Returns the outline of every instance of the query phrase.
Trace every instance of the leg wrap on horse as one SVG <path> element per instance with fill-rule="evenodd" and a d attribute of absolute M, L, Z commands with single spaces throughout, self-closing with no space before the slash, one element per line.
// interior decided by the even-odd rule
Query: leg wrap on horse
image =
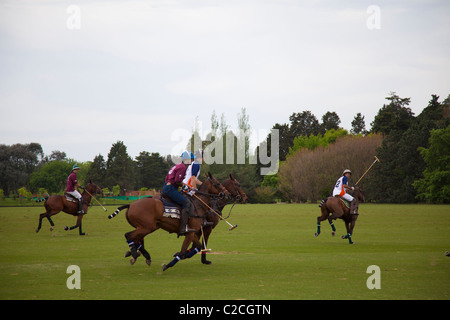
<path fill-rule="evenodd" d="M 196 248 L 192 249 L 190 249 L 185 256 L 185 258 L 190 258 L 192 257 L 199 252 L 200 252 L 200 249 Z"/>
<path fill-rule="evenodd" d="M 336 231 L 336 229 L 334 225 L 333 221 L 329 221 L 331 227 L 333 231 Z"/>
<path fill-rule="evenodd" d="M 133 258 L 138 259 L 136 258 L 140 255 L 138 255 L 137 250 L 135 243 L 131 240 L 127 240 L 128 245 L 130 249 L 130 252 Z"/>

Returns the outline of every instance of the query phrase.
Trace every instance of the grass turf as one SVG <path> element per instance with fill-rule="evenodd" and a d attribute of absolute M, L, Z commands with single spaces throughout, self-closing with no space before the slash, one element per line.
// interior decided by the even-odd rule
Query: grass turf
<path fill-rule="evenodd" d="M 123 255 L 128 248 L 123 236 L 125 232 L 132 230 L 121 213 L 110 221 L 101 208 L 93 206 L 83 220 L 83 229 L 88 235 L 79 237 L 78 230 L 64 231 L 63 227 L 75 225 L 75 217 L 62 213 L 52 217 L 57 229 L 50 233 L 48 220 L 43 220 L 42 230 L 36 234 L 39 213 L 43 212 L 42 207 L 19 208 L 0 208 L 0 299 L 291 299 L 450 299 L 450 258 L 443 254 L 450 249 L 450 206 L 438 205 L 388 205 L 362 204 L 353 237 L 354 246 L 339 237 L 346 233 L 342 220 L 336 222 L 337 235 L 333 238 L 327 221 L 322 222 L 322 234 L 315 239 L 316 219 L 320 212 L 318 205 L 301 204 L 259 205 L 247 204 L 235 206 L 229 221 L 239 226 L 231 232 L 223 221 L 214 230 L 208 245 L 214 252 L 208 256 L 213 265 L 201 265 L 199 255 L 182 261 L 163 273 L 160 266 L 172 260 L 172 254 L 181 248 L 182 239 L 161 230 L 147 236 L 145 244 L 152 257 L 152 264 L 149 268 L 141 256 L 133 267 Z M 65 283 L 69 276 L 66 272 L 68 265 L 78 265 L 81 270 L 81 290 L 69 290 Z M 366 282 L 371 274 L 365 273 L 370 265 L 378 265 L 381 271 L 381 289 L 368 290 Z M 113 211 L 116 207 L 109 207 L 108 211 Z"/>

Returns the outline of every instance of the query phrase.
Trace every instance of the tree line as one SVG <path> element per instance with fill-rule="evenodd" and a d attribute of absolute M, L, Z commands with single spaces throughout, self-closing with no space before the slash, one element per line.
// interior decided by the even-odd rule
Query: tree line
<path fill-rule="evenodd" d="M 316 120 L 307 111 L 302 114 L 310 125 L 308 131 L 302 124 L 302 132 L 293 139 L 286 139 L 282 150 L 280 141 L 280 161 L 282 153 L 286 158 L 280 163 L 280 169 L 277 175 L 265 178 L 262 184 L 265 195 L 277 196 L 285 200 L 299 202 L 310 201 L 314 202 L 330 195 L 335 182 L 345 168 L 351 169 L 353 173 L 351 183 L 355 183 L 377 156 L 381 162 L 376 164 L 360 184 L 366 192 L 366 199 L 370 201 L 393 203 L 411 203 L 422 201 L 433 203 L 450 203 L 450 141 L 449 136 L 450 126 L 450 95 L 441 103 L 437 95 L 432 95 L 428 104 L 420 114 L 416 117 L 409 107 L 410 98 L 401 98 L 393 91 L 387 98 L 388 103 L 383 105 L 375 117 L 370 130 L 366 131 L 360 114 L 355 116 L 350 134 L 343 129 L 329 130 L 322 134 Z M 298 116 L 294 115 L 290 117 L 291 125 L 275 125 L 285 130 L 288 137 L 297 128 L 292 129 L 298 122 Z"/>
<path fill-rule="evenodd" d="M 273 125 L 273 129 L 278 129 L 279 137 L 277 153 L 280 168 L 276 174 L 263 176 L 260 170 L 265 165 L 257 161 L 252 161 L 252 153 L 248 146 L 248 136 L 242 137 L 230 129 L 223 114 L 219 120 L 214 110 L 211 119 L 211 132 L 204 140 L 200 139 L 200 148 L 204 150 L 212 143 L 225 145 L 226 141 L 234 141 L 234 150 L 224 149 L 223 159 L 228 159 L 227 150 L 236 156 L 236 148 L 240 143 L 246 147 L 244 162 L 202 164 L 202 173 L 210 172 L 222 182 L 231 173 L 237 178 L 252 202 L 272 202 L 276 200 L 300 202 L 310 201 L 315 202 L 330 194 L 334 183 L 346 167 L 353 171 L 351 182 L 355 183 L 373 161 L 374 154 L 381 160 L 361 182 L 368 199 L 379 202 L 404 203 L 422 201 L 437 203 L 450 203 L 449 187 L 450 183 L 449 153 L 450 96 L 440 103 L 438 96 L 432 95 L 427 107 L 416 117 L 409 107 L 410 98 L 402 98 L 393 92 L 387 98 L 387 103 L 382 106 L 367 131 L 364 116 L 360 113 L 355 114 L 350 132 L 340 127 L 340 118 L 336 112 L 328 111 L 318 120 L 311 111 L 294 112 L 287 123 Z M 55 151 L 45 156 L 39 143 L 0 145 L 0 189 L 4 195 L 18 194 L 18 189 L 27 189 L 34 193 L 41 192 L 56 193 L 64 191 L 67 176 L 76 162 L 80 167 L 79 180 L 83 183 L 91 180 L 100 186 L 123 194 L 126 190 L 151 189 L 161 189 L 165 176 L 174 162 L 171 155 L 163 156 L 157 152 L 143 151 L 134 159 L 128 155 L 126 145 L 121 141 L 114 142 L 106 158 L 99 154 L 91 161 L 81 163 L 73 159 L 68 159 L 63 151 Z M 245 132 L 251 131 L 247 111 L 243 107 L 237 117 L 238 129 Z M 193 142 L 199 138 L 195 127 L 191 137 L 187 142 L 186 149 L 195 152 L 199 146 Z M 256 160 L 262 147 L 271 150 L 270 133 L 255 151 Z"/>
<path fill-rule="evenodd" d="M 90 180 L 105 189 L 116 190 L 116 194 L 122 194 L 127 190 L 134 190 L 143 188 L 152 189 L 160 189 L 163 185 L 165 176 L 171 165 L 170 156 L 165 158 L 158 153 L 143 151 L 133 160 L 127 153 L 127 148 L 122 141 L 118 141 L 112 145 L 107 157 L 107 160 L 100 154 L 95 157 L 92 162 L 81 162 L 67 158 L 65 152 L 54 150 L 50 156 L 44 156 L 42 146 L 38 143 L 8 145 L 0 145 L 0 188 L 3 194 L 12 196 L 19 195 L 19 189 L 24 188 L 38 194 L 54 194 L 65 191 L 67 177 L 71 171 L 73 165 L 77 163 L 80 168 L 77 176 L 81 183 L 86 183 Z"/>

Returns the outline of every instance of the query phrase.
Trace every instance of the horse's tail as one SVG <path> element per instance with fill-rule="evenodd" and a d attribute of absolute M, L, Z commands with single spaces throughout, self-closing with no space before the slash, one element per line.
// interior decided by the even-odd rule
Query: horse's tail
<path fill-rule="evenodd" d="M 49 197 L 48 193 L 47 196 L 36 200 L 37 203 L 43 202 L 47 200 Z"/>
<path fill-rule="evenodd" d="M 107 217 L 110 219 L 116 216 L 121 210 L 129 208 L 130 205 L 128 204 L 126 205 L 124 205 L 118 208 L 110 215 Z"/>

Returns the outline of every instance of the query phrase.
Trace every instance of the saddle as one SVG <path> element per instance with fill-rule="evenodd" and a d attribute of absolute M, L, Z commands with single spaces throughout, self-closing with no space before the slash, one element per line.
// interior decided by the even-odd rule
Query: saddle
<path fill-rule="evenodd" d="M 162 201 L 164 209 L 163 214 L 164 217 L 167 217 L 176 219 L 180 219 L 182 207 L 176 203 L 172 202 L 172 200 L 165 195 L 164 196 L 161 192 L 160 197 L 160 199 L 158 200 Z"/>
<path fill-rule="evenodd" d="M 64 193 L 65 198 L 66 200 L 71 202 L 78 203 L 78 199 L 73 196 L 72 195 L 68 193 Z"/>
<path fill-rule="evenodd" d="M 350 209 L 350 203 L 346 200 L 341 197 L 342 196 L 336 195 L 335 197 L 341 200 L 345 207 L 348 207 L 346 208 Z"/>

